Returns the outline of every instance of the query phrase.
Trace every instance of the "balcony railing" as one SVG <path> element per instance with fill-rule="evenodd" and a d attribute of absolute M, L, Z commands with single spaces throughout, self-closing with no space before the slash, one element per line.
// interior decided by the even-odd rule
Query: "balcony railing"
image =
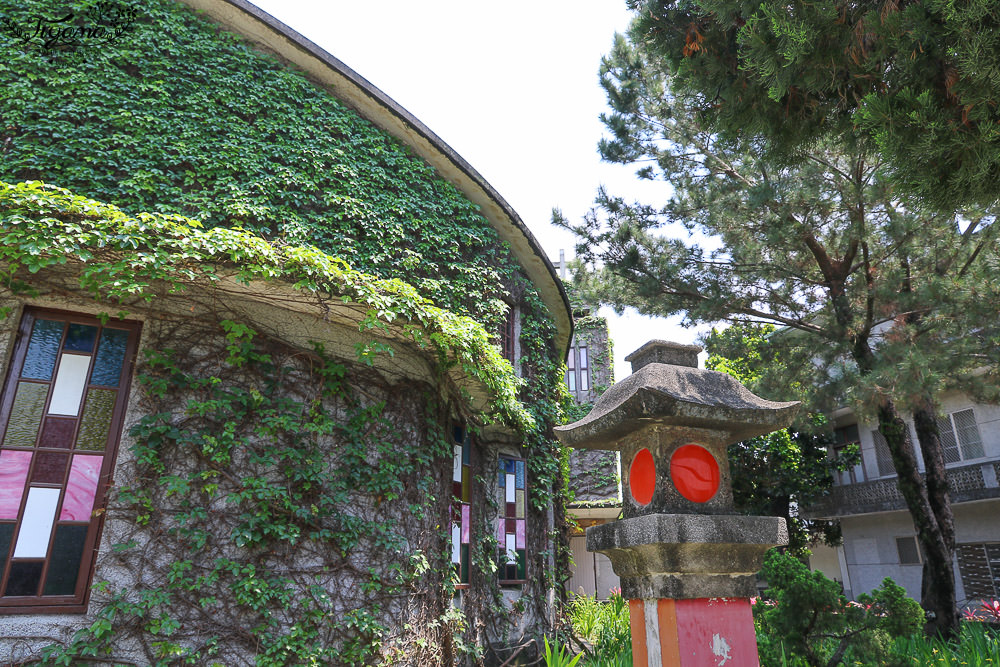
<path fill-rule="evenodd" d="M 897 486 L 897 477 L 833 487 L 829 495 L 821 501 L 803 509 L 802 514 L 808 518 L 828 518 L 905 509 L 906 505 Z M 951 501 L 955 503 L 1000 497 L 1000 488 L 997 481 L 1000 477 L 1000 462 L 986 462 L 947 469 Z"/>

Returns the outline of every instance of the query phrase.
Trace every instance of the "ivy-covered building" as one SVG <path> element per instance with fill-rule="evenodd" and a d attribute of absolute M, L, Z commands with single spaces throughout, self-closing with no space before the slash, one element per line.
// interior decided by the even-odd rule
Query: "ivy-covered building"
<path fill-rule="evenodd" d="M 133 5 L 0 0 L 0 276 L 0 346 L 5 378 L 0 408 L 0 662 L 102 660 L 116 664 L 495 664 L 536 651 L 536 640 L 553 629 L 557 583 L 567 577 L 569 557 L 557 539 L 566 507 L 560 452 L 550 430 L 561 417 L 563 362 L 573 328 L 569 303 L 557 275 L 520 218 L 478 173 L 420 122 L 340 61 L 243 0 L 159 0 Z M 33 27 L 65 17 L 74 31 L 49 44 Z M 103 20 L 122 29 L 96 33 Z"/>

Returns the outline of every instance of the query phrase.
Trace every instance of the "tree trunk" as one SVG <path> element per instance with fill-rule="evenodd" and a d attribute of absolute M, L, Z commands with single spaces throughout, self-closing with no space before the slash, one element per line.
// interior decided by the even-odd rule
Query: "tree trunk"
<path fill-rule="evenodd" d="M 897 473 L 897 484 L 910 512 L 924 558 L 922 585 L 922 607 L 933 614 L 926 627 L 929 632 L 939 631 L 949 636 L 957 629 L 958 617 L 955 605 L 955 586 L 953 570 L 954 531 L 953 520 L 943 526 L 934 508 L 928 487 L 918 469 L 915 450 L 907 432 L 906 426 L 893 402 L 885 397 L 878 409 L 879 429 L 886 441 Z M 947 508 L 947 517 L 951 517 L 947 493 L 947 482 L 944 478 L 944 491 L 942 499 L 939 486 L 935 490 L 937 501 Z M 938 457 L 942 459 L 940 477 L 944 474 L 943 463 L 938 442 Z M 933 449 L 929 453 L 933 461 Z"/>
<path fill-rule="evenodd" d="M 953 513 L 951 508 L 947 475 L 936 419 L 937 410 L 931 400 L 924 400 L 914 411 L 915 426 L 925 466 L 925 479 L 928 501 L 938 528 L 938 535 L 929 535 L 929 539 L 920 539 L 921 549 L 924 557 L 922 583 L 922 607 L 933 614 L 927 626 L 928 633 L 939 633 L 947 637 L 957 636 L 960 620 L 957 607 L 954 574 L 955 530 Z"/>

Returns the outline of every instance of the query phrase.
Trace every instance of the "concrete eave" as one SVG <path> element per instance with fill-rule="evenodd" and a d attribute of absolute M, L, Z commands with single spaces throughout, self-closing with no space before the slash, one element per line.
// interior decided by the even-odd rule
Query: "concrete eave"
<path fill-rule="evenodd" d="M 572 334 L 572 309 L 567 295 L 551 263 L 530 231 L 513 209 L 474 168 L 420 121 L 364 78 L 314 43 L 246 0 L 180 0 L 185 4 L 200 11 L 223 28 L 241 36 L 259 48 L 304 72 L 310 79 L 374 124 L 402 142 L 479 207 L 481 213 L 511 249 L 552 315 L 557 331 L 556 348 L 564 357 Z"/>

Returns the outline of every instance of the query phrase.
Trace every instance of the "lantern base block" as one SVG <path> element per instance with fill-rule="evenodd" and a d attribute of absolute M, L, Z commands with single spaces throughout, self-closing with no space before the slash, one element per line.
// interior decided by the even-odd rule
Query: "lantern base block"
<path fill-rule="evenodd" d="M 587 529 L 587 550 L 604 553 L 610 558 L 615 572 L 621 578 L 623 595 L 629 599 L 669 598 L 680 599 L 724 597 L 747 598 L 756 595 L 755 574 L 760 569 L 766 551 L 775 546 L 787 544 L 788 536 L 784 518 L 777 517 L 757 517 L 734 515 L 650 514 L 592 527 Z"/>

